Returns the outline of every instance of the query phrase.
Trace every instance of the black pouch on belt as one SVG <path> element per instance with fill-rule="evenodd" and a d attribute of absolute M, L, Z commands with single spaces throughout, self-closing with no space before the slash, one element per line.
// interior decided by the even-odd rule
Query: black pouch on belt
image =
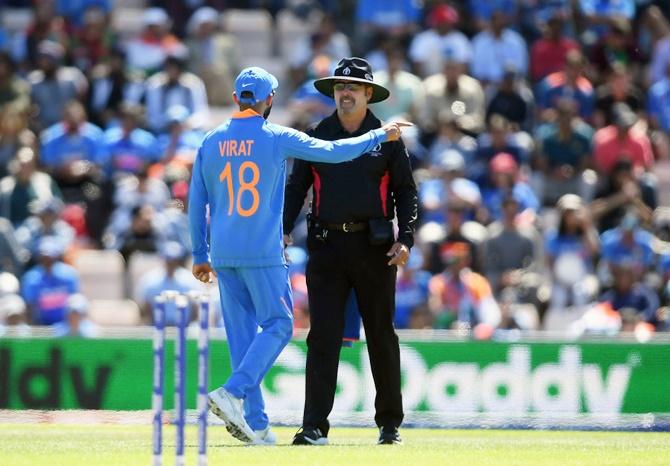
<path fill-rule="evenodd" d="M 383 218 L 373 218 L 368 221 L 369 225 L 369 241 L 371 245 L 379 245 L 392 243 L 394 239 L 393 225 L 392 222 Z"/>

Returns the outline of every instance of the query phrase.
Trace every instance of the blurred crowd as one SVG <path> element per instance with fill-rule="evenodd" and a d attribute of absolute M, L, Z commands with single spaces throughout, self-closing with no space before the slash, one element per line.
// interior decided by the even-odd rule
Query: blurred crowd
<path fill-rule="evenodd" d="M 210 116 L 213 109 L 231 106 L 232 82 L 246 48 L 222 21 L 231 8 L 262 8 L 270 13 L 274 29 L 279 11 L 289 11 L 312 32 L 298 37 L 280 61 L 285 68 L 278 99 L 292 126 L 303 130 L 335 110 L 334 102 L 314 89 L 312 80 L 330 75 L 341 57 L 356 55 L 369 59 L 376 80 L 391 91 L 390 99 L 370 106 L 381 120 L 410 120 L 417 125 L 404 135 L 419 192 L 420 219 L 411 259 L 398 273 L 395 322 L 398 329 L 460 329 L 478 338 L 513 336 L 524 330 L 551 330 L 574 336 L 632 331 L 641 339 L 670 328 L 670 208 L 660 205 L 670 179 L 663 169 L 670 161 L 670 3 L 660 0 L 468 0 L 454 1 L 368 0 L 136 1 L 142 12 L 140 31 L 127 37 L 114 28 L 115 0 L 46 1 L 6 0 L 7 5 L 30 12 L 32 21 L 26 30 L 0 29 L 0 324 L 29 330 L 29 325 L 53 325 L 57 334 L 96 335 L 97 329 L 86 313 L 98 297 L 82 295 L 76 257 L 88 250 L 116 250 L 127 265 L 135 254 L 154 254 L 163 261 L 145 274 L 127 297 L 136 300 L 142 323 L 151 323 L 151 299 L 165 289 L 191 290 L 198 287 L 188 270 L 190 245 L 185 212 L 191 165 L 204 132 L 219 123 Z M 303 223 L 289 252 L 297 328 L 308 327 Z M 277 61 L 278 43 L 269 48 Z"/>

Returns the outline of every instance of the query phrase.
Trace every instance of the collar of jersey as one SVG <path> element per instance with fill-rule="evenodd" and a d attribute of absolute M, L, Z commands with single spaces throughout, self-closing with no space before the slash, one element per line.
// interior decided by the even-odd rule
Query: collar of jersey
<path fill-rule="evenodd" d="M 231 118 L 239 119 L 241 118 L 245 118 L 260 117 L 261 115 L 254 110 L 250 108 L 247 109 L 243 111 L 238 111 L 233 114 Z"/>

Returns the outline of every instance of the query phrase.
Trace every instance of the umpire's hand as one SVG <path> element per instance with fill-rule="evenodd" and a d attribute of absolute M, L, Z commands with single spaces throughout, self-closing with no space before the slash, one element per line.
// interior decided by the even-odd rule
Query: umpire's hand
<path fill-rule="evenodd" d="M 387 256 L 391 257 L 390 262 L 389 260 L 388 265 L 405 265 L 409 257 L 409 248 L 405 245 L 399 242 L 396 242 L 387 253 Z"/>
<path fill-rule="evenodd" d="M 216 273 L 209 262 L 205 263 L 199 264 L 194 264 L 192 268 L 192 272 L 195 278 L 204 283 L 208 284 L 213 282 L 213 277 L 215 277 Z"/>

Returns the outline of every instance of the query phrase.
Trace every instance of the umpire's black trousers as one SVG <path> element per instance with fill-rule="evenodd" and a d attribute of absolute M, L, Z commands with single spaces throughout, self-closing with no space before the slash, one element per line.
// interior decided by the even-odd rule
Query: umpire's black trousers
<path fill-rule="evenodd" d="M 396 267 L 387 265 L 389 258 L 386 254 L 393 243 L 375 246 L 369 244 L 367 232 L 348 233 L 329 230 L 326 239 L 317 239 L 311 230 L 308 239 L 309 257 L 306 270 L 311 325 L 307 340 L 306 394 L 303 424 L 305 428 L 319 428 L 327 435 L 329 428 L 328 416 L 332 410 L 336 388 L 339 358 L 342 342 L 346 301 L 352 288 L 355 290 L 364 328 L 376 391 L 375 407 L 376 411 L 375 421 L 378 426 L 399 426 L 403 418 L 403 412 L 400 385 L 400 361 L 398 339 L 394 329 Z"/>

